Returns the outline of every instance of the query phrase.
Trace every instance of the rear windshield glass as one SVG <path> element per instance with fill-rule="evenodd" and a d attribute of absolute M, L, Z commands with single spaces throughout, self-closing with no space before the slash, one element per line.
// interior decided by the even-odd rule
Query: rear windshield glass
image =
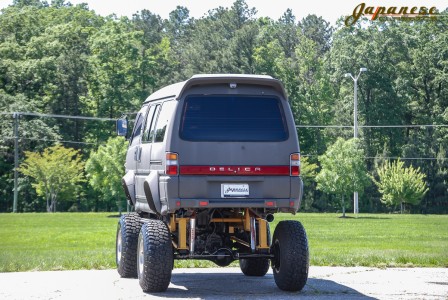
<path fill-rule="evenodd" d="M 221 96 L 189 96 L 185 101 L 180 132 L 180 137 L 185 140 L 194 141 L 282 141 L 288 139 L 288 132 L 281 104 L 279 99 L 272 97 L 260 97 L 237 95 L 223 95 Z"/>

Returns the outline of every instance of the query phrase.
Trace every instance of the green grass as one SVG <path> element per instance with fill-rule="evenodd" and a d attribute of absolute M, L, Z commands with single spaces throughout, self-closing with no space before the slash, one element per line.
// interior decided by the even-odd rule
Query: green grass
<path fill-rule="evenodd" d="M 397 267 L 448 267 L 448 215 L 374 215 L 362 214 L 357 218 L 341 218 L 335 214 L 299 214 L 295 216 L 288 214 L 277 214 L 271 229 L 272 233 L 276 223 L 281 220 L 292 219 L 301 221 L 307 231 L 310 249 L 311 265 Z M 115 268 L 115 232 L 118 219 L 110 213 L 67 213 L 43 214 L 0 214 L 0 272 L 36 270 L 89 269 Z M 203 267 L 214 266 L 214 264 L 206 261 L 185 261 L 176 261 L 176 267 Z"/>
<path fill-rule="evenodd" d="M 51 214 L 0 214 L 0 271 L 50 270 L 73 269 L 102 269 L 115 267 L 115 240 L 116 226 L 118 218 L 110 217 L 112 213 L 59 213 Z"/>
<path fill-rule="evenodd" d="M 334 266 L 364 266 L 387 267 L 448 267 L 448 215 L 376 215 L 362 214 L 357 218 L 341 218 L 335 214 L 298 214 L 295 218 L 301 221 L 307 231 L 309 241 L 311 265 Z M 289 219 L 286 215 L 280 215 L 277 220 Z"/>

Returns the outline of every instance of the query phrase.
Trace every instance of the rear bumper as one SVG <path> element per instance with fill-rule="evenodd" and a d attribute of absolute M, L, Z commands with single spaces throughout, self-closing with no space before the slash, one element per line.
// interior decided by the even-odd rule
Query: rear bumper
<path fill-rule="evenodd" d="M 299 177 L 291 177 L 291 190 L 290 192 L 291 198 L 272 198 L 264 199 L 242 198 L 191 198 L 171 197 L 175 195 L 178 196 L 178 189 L 174 187 L 176 186 L 175 180 L 162 180 L 163 184 L 161 186 L 162 190 L 165 189 L 165 197 L 161 197 L 168 203 L 168 212 L 173 213 L 177 210 L 182 208 L 186 209 L 191 208 L 263 208 L 276 210 L 284 212 L 296 212 L 299 210 L 303 193 L 303 180 Z"/>
<path fill-rule="evenodd" d="M 288 208 L 286 209 L 294 208 L 299 206 L 299 199 L 262 199 L 264 200 L 256 199 L 251 199 L 238 198 L 234 199 L 180 199 L 176 201 L 175 206 L 178 208 Z"/>

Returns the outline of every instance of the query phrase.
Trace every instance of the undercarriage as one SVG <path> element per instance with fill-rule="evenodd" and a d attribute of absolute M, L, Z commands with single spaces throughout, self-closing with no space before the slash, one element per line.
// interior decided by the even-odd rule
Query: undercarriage
<path fill-rule="evenodd" d="M 232 261 L 245 258 L 265 258 L 269 259 L 273 257 L 270 253 L 270 233 L 268 221 L 255 211 L 246 208 L 245 210 L 235 209 L 213 209 L 195 210 L 189 211 L 183 210 L 175 214 L 170 214 L 168 225 L 173 240 L 174 254 L 174 259 L 204 259 L 212 261 L 221 266 L 228 266 Z M 268 220 L 272 221 L 274 217 L 268 213 Z"/>

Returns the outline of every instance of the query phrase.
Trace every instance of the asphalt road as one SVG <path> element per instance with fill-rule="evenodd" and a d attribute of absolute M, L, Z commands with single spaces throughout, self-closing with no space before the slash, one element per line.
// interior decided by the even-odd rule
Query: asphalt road
<path fill-rule="evenodd" d="M 13 273 L 0 273 L 0 299 L 144 299 L 292 299 L 435 299 L 448 299 L 448 268 L 403 268 L 384 269 L 357 267 L 352 268 L 334 267 L 311 267 L 308 282 L 304 289 L 300 292 L 295 293 L 283 292 L 276 287 L 271 270 L 266 276 L 261 278 L 247 277 L 242 274 L 238 268 L 186 269 L 174 269 L 172 279 L 168 292 L 155 294 L 146 294 L 142 292 L 137 279 L 126 279 L 120 278 L 116 270 L 93 270 Z"/>

